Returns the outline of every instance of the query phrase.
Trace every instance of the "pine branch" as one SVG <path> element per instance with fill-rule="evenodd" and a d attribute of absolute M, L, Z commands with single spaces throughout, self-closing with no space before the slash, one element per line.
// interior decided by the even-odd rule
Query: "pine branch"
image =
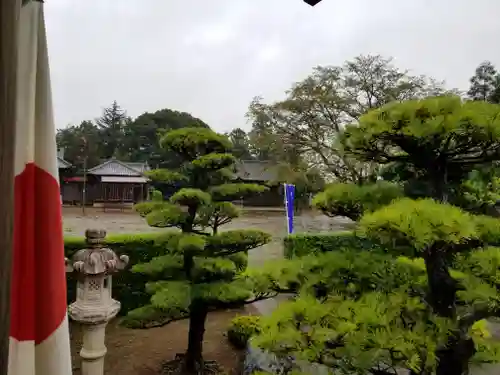
<path fill-rule="evenodd" d="M 466 331 L 476 322 L 492 317 L 500 317 L 500 308 L 497 307 L 493 308 L 487 307 L 482 308 L 477 308 L 459 318 L 459 326 L 462 331 Z"/>
<path fill-rule="evenodd" d="M 272 293 L 274 294 L 263 295 L 241 302 L 230 303 L 222 304 L 222 303 L 215 306 L 209 306 L 208 309 L 209 312 L 214 312 L 221 309 L 241 308 L 243 306 L 267 299 L 276 297 L 280 293 Z M 175 317 L 166 317 L 163 319 L 148 322 L 139 327 L 133 327 L 140 329 L 146 329 L 166 326 L 167 325 L 173 322 L 185 319 L 189 317 L 189 313 L 184 313 L 186 314 L 181 314 Z"/>

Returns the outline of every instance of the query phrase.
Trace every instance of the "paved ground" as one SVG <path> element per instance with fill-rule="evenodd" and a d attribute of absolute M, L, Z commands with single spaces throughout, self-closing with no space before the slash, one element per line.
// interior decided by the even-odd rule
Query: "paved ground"
<path fill-rule="evenodd" d="M 105 212 L 101 209 L 88 208 L 83 216 L 81 208 L 71 207 L 63 207 L 65 235 L 82 236 L 86 229 L 100 228 L 105 230 L 109 233 L 140 233 L 156 231 L 161 231 L 162 229 L 149 227 L 139 215 L 130 210 L 122 212 L 118 210 Z M 250 252 L 250 264 L 256 266 L 268 260 L 282 257 L 282 248 L 281 241 L 286 232 L 284 213 L 279 210 L 273 210 L 263 211 L 254 209 L 247 211 L 239 218 L 223 227 L 223 229 L 240 229 L 245 228 L 263 230 L 273 235 L 273 242 Z M 337 229 L 342 230 L 349 227 L 349 222 L 345 220 L 333 220 L 316 213 L 305 213 L 296 217 L 296 223 L 297 231 L 316 231 Z"/>

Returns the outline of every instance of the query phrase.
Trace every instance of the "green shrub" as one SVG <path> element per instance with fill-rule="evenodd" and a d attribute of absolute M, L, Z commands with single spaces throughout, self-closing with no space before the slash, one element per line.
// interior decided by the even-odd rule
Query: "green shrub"
<path fill-rule="evenodd" d="M 110 235 L 106 238 L 105 245 L 111 248 L 119 255 L 125 254 L 129 257 L 131 265 L 149 261 L 153 258 L 167 253 L 167 248 L 165 238 L 165 233 L 160 234 L 156 233 L 144 233 L 142 234 Z M 114 298 L 121 302 L 120 316 L 131 310 L 148 303 L 150 299 L 150 295 L 146 293 L 144 288 L 148 278 L 140 274 L 132 273 L 129 268 L 113 276 L 113 294 Z M 65 256 L 70 259 L 79 250 L 87 247 L 84 237 L 65 237 Z M 68 274 L 68 303 L 74 302 L 76 295 L 76 279 L 72 274 Z"/>
<path fill-rule="evenodd" d="M 332 251 L 349 250 L 367 251 L 368 250 L 389 250 L 389 243 L 382 244 L 364 236 L 362 232 L 363 228 L 359 228 L 362 230 L 352 231 L 344 231 L 325 233 L 310 233 L 294 234 L 287 236 L 283 239 L 284 252 L 284 256 L 289 259 L 310 255 L 314 255 Z M 500 247 L 500 219 L 483 216 L 472 216 L 472 218 L 481 229 L 483 241 L 492 246 Z M 398 250 L 402 250 L 402 246 L 398 246 Z M 402 253 L 407 253 L 406 250 Z"/>
<path fill-rule="evenodd" d="M 151 196 L 151 201 L 154 201 L 159 202 L 163 201 L 163 195 L 161 191 L 156 189 L 152 191 Z"/>
<path fill-rule="evenodd" d="M 403 196 L 403 190 L 399 185 L 384 181 L 380 181 L 376 183 L 365 185 L 359 185 L 352 183 L 337 183 L 329 185 L 325 191 L 316 195 L 312 204 L 326 215 L 331 217 L 344 216 L 349 218 L 354 221 L 358 221 L 364 213 L 371 212 L 390 203 L 394 200 Z"/>
<path fill-rule="evenodd" d="M 358 236 L 354 231 L 342 231 L 323 234 L 298 234 L 290 235 L 284 238 L 284 256 L 290 259 L 296 257 L 325 253 L 325 252 L 342 250 L 346 249 L 373 250 L 379 248 L 373 242 L 363 237 Z"/>
<path fill-rule="evenodd" d="M 253 336 L 261 332 L 260 320 L 260 316 L 252 315 L 246 316 L 239 316 L 233 319 L 232 320 L 227 332 L 227 336 L 229 341 L 235 348 L 242 349 L 246 348 L 248 340 Z"/>

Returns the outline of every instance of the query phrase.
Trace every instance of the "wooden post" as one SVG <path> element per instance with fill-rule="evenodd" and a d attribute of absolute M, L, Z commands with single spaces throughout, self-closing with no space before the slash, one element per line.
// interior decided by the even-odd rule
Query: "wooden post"
<path fill-rule="evenodd" d="M 0 193 L 0 316 L 0 374 L 7 374 L 8 366 L 9 335 L 10 319 L 10 295 L 13 227 L 14 201 L 14 155 L 15 139 L 17 62 L 19 16 L 21 4 L 20 0 L 0 0 L 0 7 Z"/>
<path fill-rule="evenodd" d="M 86 217 L 86 213 L 85 209 L 87 202 L 87 155 L 84 156 L 83 173 L 83 180 L 82 199 L 82 215 Z"/>

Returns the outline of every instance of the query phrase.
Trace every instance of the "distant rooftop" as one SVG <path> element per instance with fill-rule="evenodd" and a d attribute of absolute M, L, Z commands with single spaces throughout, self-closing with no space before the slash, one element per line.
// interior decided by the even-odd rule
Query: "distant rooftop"
<path fill-rule="evenodd" d="M 243 180 L 252 181 L 272 181 L 277 179 L 276 166 L 275 162 L 269 161 L 247 160 L 241 160 L 236 163 L 236 177 Z"/>
<path fill-rule="evenodd" d="M 125 162 L 115 159 L 110 159 L 103 163 L 92 168 L 88 170 L 88 173 L 95 175 L 106 176 L 142 176 L 144 172 L 148 171 L 150 169 L 147 163 L 139 162 Z"/>
<path fill-rule="evenodd" d="M 69 168 L 73 165 L 72 164 L 62 158 L 63 157 L 57 156 L 58 169 L 64 169 Z"/>

